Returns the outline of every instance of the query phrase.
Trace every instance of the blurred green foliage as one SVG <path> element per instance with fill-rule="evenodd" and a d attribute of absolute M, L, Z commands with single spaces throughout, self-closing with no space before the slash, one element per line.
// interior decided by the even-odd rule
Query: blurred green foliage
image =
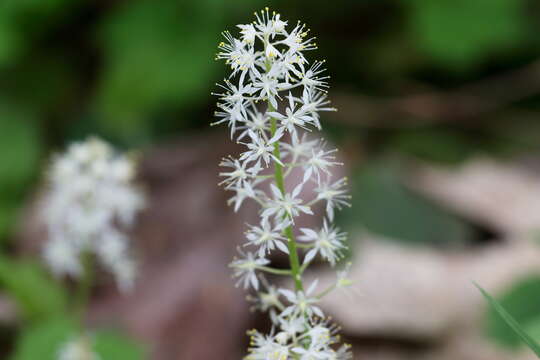
<path fill-rule="evenodd" d="M 459 70 L 477 65 L 490 56 L 501 54 L 505 50 L 511 50 L 517 48 L 525 43 L 530 33 L 529 23 L 525 15 L 526 7 L 526 2 L 521 0 L 439 0 L 435 1 L 415 0 L 408 1 L 410 8 L 410 26 L 421 50 L 425 52 L 435 61 L 454 70 Z"/>
<path fill-rule="evenodd" d="M 0 287 L 10 295 L 17 302 L 20 313 L 24 320 L 34 322 L 53 317 L 66 312 L 68 303 L 67 293 L 65 289 L 58 281 L 54 280 L 46 269 L 33 261 L 15 261 L 3 256 L 0 259 Z"/>
<path fill-rule="evenodd" d="M 9 360 L 57 360 L 59 349 L 67 342 L 74 339 L 79 330 L 75 322 L 66 317 L 58 316 L 25 328 L 18 341 L 14 352 Z M 145 358 L 143 349 L 135 342 L 127 338 L 115 331 L 109 330 L 107 331 L 100 331 L 90 334 L 93 344 L 93 349 L 100 359 L 137 360 L 141 360 Z"/>
<path fill-rule="evenodd" d="M 538 330 L 539 321 L 535 322 L 532 327 L 529 327 L 529 331 L 526 331 L 516 319 L 495 299 L 488 293 L 478 285 L 476 285 L 491 307 L 490 309 L 496 312 L 499 316 L 513 332 L 521 340 L 540 358 L 540 344 L 534 339 L 538 339 Z"/>
<path fill-rule="evenodd" d="M 32 115 L 19 108 L 4 106 L 0 102 L 0 118 L 5 120 L 0 122 L 0 239 L 5 237 L 9 228 L 17 221 L 16 215 L 23 203 L 25 192 L 39 168 L 39 161 L 42 149 L 40 132 L 40 128 L 34 125 L 32 121 Z"/>
<path fill-rule="evenodd" d="M 143 137 L 149 134 L 152 125 L 150 115 L 173 108 L 180 112 L 187 107 L 199 105 L 206 102 L 207 96 L 216 80 L 217 74 L 214 57 L 219 36 L 226 22 L 227 9 L 240 6 L 244 2 L 232 2 L 216 0 L 185 1 L 167 0 L 157 1 L 148 0 L 126 3 L 107 16 L 100 30 L 100 43 L 104 53 L 104 70 L 99 81 L 97 96 L 97 114 L 102 127 L 115 135 L 125 137 Z"/>
<path fill-rule="evenodd" d="M 518 282 L 502 294 L 496 297 L 499 304 L 510 313 L 526 332 L 534 339 L 540 339 L 540 275 L 531 275 Z M 502 346 L 515 349 L 522 345 L 521 338 L 500 316 L 496 308 L 491 307 L 488 310 L 486 326 L 486 331 L 489 337 Z"/>
<path fill-rule="evenodd" d="M 461 220 L 417 194 L 403 185 L 403 176 L 398 162 L 394 160 L 380 161 L 362 167 L 355 177 L 352 190 L 353 202 L 353 207 L 346 210 L 340 218 L 346 228 L 356 228 L 360 226 L 373 233 L 381 235 L 389 239 L 398 240 L 406 244 L 417 245 L 432 245 L 440 247 L 459 247 L 467 243 L 472 238 L 472 229 L 467 223 Z"/>

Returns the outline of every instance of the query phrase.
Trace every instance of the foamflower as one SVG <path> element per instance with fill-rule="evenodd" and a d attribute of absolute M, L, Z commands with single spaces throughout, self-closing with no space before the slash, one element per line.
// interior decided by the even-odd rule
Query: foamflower
<path fill-rule="evenodd" d="M 215 94 L 219 98 L 214 125 L 223 124 L 228 127 L 232 139 L 244 147 L 239 155 L 226 157 L 220 164 L 225 168 L 220 174 L 222 187 L 234 194 L 228 201 L 236 213 L 247 203 L 257 206 L 259 221 L 254 225 L 248 225 L 244 245 L 239 247 L 240 256 L 230 263 L 237 285 L 254 292 L 247 297 L 255 309 L 268 312 L 273 327 L 269 334 L 262 334 L 255 330 L 250 331 L 251 340 L 246 359 L 253 360 L 343 360 L 353 358 L 348 346 L 339 346 L 335 328 L 316 320 L 325 317 L 319 305 L 321 298 L 335 289 L 345 287 L 347 281 L 344 274 L 340 273 L 331 288 L 320 291 L 317 280 L 304 290 L 303 273 L 316 258 L 334 266 L 341 259 L 346 248 L 346 235 L 333 226 L 335 211 L 350 205 L 345 180 L 333 180 L 333 169 L 343 164 L 337 160 L 337 150 L 328 146 L 325 140 L 317 137 L 316 132 L 321 129 L 321 113 L 334 111 L 327 97 L 328 79 L 323 61 L 309 62 L 305 52 L 316 50 L 315 38 L 308 35 L 309 31 L 303 23 L 291 24 L 277 13 L 265 10 L 256 13 L 253 23 L 238 25 L 238 37 L 226 31 L 216 58 L 224 61 L 232 70 Z M 319 204 L 327 207 L 321 229 L 296 228 L 298 217 L 316 216 L 314 209 Z M 295 289 L 274 287 L 263 274 L 274 276 L 289 276 Z M 272 267 L 271 259 L 278 254 L 289 258 L 289 267 Z"/>
<path fill-rule="evenodd" d="M 55 157 L 48 172 L 48 185 L 43 204 L 43 218 L 47 226 L 49 238 L 43 250 L 43 256 L 55 275 L 69 275 L 78 279 L 84 271 L 82 260 L 87 255 L 94 257 L 106 268 L 113 273 L 121 290 L 127 291 L 132 288 L 135 275 L 135 266 L 131 254 L 129 237 L 127 233 L 132 226 L 136 215 L 144 207 L 144 197 L 140 189 L 134 184 L 135 170 L 135 163 L 130 157 L 116 152 L 110 145 L 96 138 L 91 139 L 71 145 L 66 152 Z"/>

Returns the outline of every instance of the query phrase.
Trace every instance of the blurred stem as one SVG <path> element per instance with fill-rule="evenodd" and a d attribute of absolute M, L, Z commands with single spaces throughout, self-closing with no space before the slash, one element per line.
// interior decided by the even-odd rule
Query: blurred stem
<path fill-rule="evenodd" d="M 277 269 L 269 267 L 264 266 L 260 266 L 256 268 L 258 269 L 272 274 L 279 275 L 283 275 L 290 276 L 292 275 L 292 271 L 291 270 L 283 269 Z"/>
<path fill-rule="evenodd" d="M 84 323 L 92 287 L 94 279 L 94 257 L 90 252 L 86 251 L 81 254 L 80 259 L 82 266 L 82 275 L 77 288 L 75 298 L 75 308 L 76 314 L 80 322 L 82 328 Z"/>
<path fill-rule="evenodd" d="M 321 299 L 327 295 L 335 289 L 336 289 L 336 284 L 333 284 L 330 286 L 322 292 L 316 296 L 317 299 Z"/>

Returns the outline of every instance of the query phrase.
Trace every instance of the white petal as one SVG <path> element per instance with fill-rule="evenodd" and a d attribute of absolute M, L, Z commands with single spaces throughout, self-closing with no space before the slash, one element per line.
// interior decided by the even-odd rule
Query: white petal
<path fill-rule="evenodd" d="M 311 261 L 315 256 L 317 252 L 316 248 L 312 249 L 306 254 L 304 259 L 303 264 L 305 264 Z"/>
<path fill-rule="evenodd" d="M 276 246 L 282 251 L 288 254 L 289 254 L 289 252 L 288 248 L 283 242 L 279 241 L 277 243 L 276 241 Z"/>
<path fill-rule="evenodd" d="M 315 279 L 312 283 L 307 290 L 306 294 L 310 295 L 315 289 L 317 287 L 319 280 L 317 279 Z"/>

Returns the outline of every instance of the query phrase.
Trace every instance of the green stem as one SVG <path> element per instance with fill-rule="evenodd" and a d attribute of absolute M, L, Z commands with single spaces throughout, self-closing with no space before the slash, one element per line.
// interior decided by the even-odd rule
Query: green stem
<path fill-rule="evenodd" d="M 83 269 L 82 270 L 83 272 L 76 291 L 75 300 L 75 310 L 80 322 L 82 328 L 84 323 L 89 300 L 94 279 L 94 271 L 93 267 L 94 259 L 91 253 L 87 252 L 82 253 L 80 258 Z"/>
<path fill-rule="evenodd" d="M 321 299 L 327 295 L 331 292 L 336 288 L 336 284 L 334 284 L 330 286 L 322 292 L 316 296 L 317 299 Z"/>
<path fill-rule="evenodd" d="M 263 271 L 273 274 L 280 275 L 284 275 L 288 276 L 292 275 L 292 271 L 291 270 L 283 269 L 277 269 L 269 267 L 264 266 L 260 266 L 256 269 Z"/>
<path fill-rule="evenodd" d="M 299 257 L 297 251 L 297 244 L 292 230 L 292 226 L 288 226 L 285 230 L 285 234 L 288 239 L 288 243 L 289 257 L 291 269 L 291 275 L 295 283 L 295 287 L 297 291 L 303 291 L 303 286 L 301 277 Z M 285 195 L 285 190 L 283 172 L 283 166 L 274 161 L 274 174 L 277 186 L 283 195 Z M 277 119 L 271 117 L 271 136 L 274 136 L 277 130 Z M 275 142 L 273 154 L 277 159 L 281 160 L 279 146 L 279 142 Z M 275 111 L 272 105 L 268 102 L 268 111 Z"/>
<path fill-rule="evenodd" d="M 285 230 L 285 234 L 288 239 L 289 258 L 291 270 L 291 275 L 294 281 L 296 291 L 303 291 L 303 285 L 301 277 L 299 257 L 298 257 L 296 241 L 292 230 L 292 226 L 288 226 Z M 283 171 L 283 166 L 276 162 L 274 162 L 274 175 L 277 186 L 282 194 L 285 195 L 285 191 Z M 281 161 L 279 143 L 277 140 L 274 144 L 274 149 L 273 154 L 277 159 Z M 272 117 L 271 120 L 271 137 L 273 137 L 277 130 L 277 119 Z M 268 99 L 268 112 L 276 111 L 276 110 Z M 268 59 L 265 64 L 266 70 L 268 73 L 271 68 L 271 63 Z M 266 37 L 264 42 L 266 50 L 266 44 L 268 44 L 268 38 Z"/>

